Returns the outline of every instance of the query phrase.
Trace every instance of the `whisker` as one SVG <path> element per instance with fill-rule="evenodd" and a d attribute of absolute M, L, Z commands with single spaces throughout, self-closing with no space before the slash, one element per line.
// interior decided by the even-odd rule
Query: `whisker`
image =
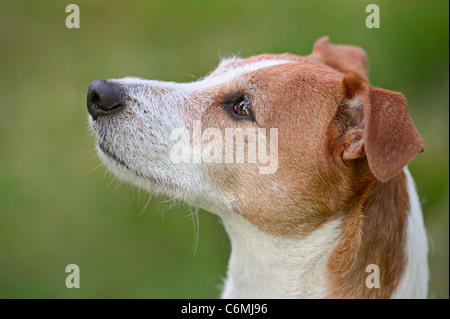
<path fill-rule="evenodd" d="M 136 217 L 136 218 L 140 216 L 146 209 L 148 205 L 153 197 L 153 195 L 149 193 L 149 195 L 148 199 L 145 204 L 143 208 L 138 214 Z"/>
<path fill-rule="evenodd" d="M 199 220 L 198 213 L 199 209 L 198 207 L 194 209 L 196 210 L 191 211 L 191 213 L 187 216 L 190 216 L 192 218 L 194 233 L 194 242 L 192 247 L 193 253 L 193 257 L 194 259 L 197 251 L 199 239 Z"/>
<path fill-rule="evenodd" d="M 99 164 L 95 166 L 95 167 L 90 170 L 90 173 L 94 172 L 96 170 L 100 167 L 103 166 L 103 163 L 99 163 Z"/>

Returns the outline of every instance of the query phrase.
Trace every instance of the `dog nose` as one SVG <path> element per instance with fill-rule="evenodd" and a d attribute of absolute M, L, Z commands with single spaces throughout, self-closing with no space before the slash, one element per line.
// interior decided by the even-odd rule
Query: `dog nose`
<path fill-rule="evenodd" d="M 104 115 L 113 113 L 119 111 L 123 106 L 123 95 L 124 97 L 122 86 L 116 83 L 104 80 L 95 80 L 90 84 L 87 97 L 87 106 L 89 114 L 92 116 L 93 120 L 96 120 L 99 115 Z"/>

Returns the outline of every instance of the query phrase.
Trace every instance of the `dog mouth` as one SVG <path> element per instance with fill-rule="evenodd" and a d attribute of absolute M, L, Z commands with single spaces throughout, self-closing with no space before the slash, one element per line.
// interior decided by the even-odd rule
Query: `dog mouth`
<path fill-rule="evenodd" d="M 137 171 L 131 167 L 114 152 L 110 150 L 110 148 L 104 143 L 98 143 L 98 146 L 101 151 L 108 159 L 112 161 L 119 166 L 124 168 L 130 172 L 134 175 L 145 180 L 151 184 L 151 185 L 161 187 L 159 186 L 165 185 L 160 180 L 152 176 L 145 175 L 142 173 Z"/>
<path fill-rule="evenodd" d="M 103 143 L 98 143 L 98 146 L 103 153 L 109 158 L 113 160 L 115 162 L 123 166 L 134 173 L 136 173 L 120 158 L 113 152 L 109 150 L 109 148 Z"/>

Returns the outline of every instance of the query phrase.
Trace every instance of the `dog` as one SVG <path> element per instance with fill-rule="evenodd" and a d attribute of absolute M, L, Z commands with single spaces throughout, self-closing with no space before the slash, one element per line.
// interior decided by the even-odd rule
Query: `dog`
<path fill-rule="evenodd" d="M 222 298 L 426 298 L 428 281 L 427 240 L 420 204 L 413 179 L 406 166 L 426 146 L 408 113 L 407 102 L 402 94 L 371 86 L 368 81 L 368 64 L 365 50 L 354 46 L 333 44 L 325 37 L 316 41 L 311 54 L 307 56 L 289 54 L 265 54 L 244 58 L 234 57 L 223 60 L 216 69 L 202 79 L 188 83 L 162 82 L 131 77 L 95 81 L 90 84 L 87 99 L 90 125 L 96 137 L 96 146 L 100 159 L 118 178 L 154 193 L 167 195 L 204 209 L 220 216 L 231 241 L 232 248 Z M 263 173 L 260 168 L 268 168 L 269 160 L 254 159 L 255 146 L 260 154 L 271 152 L 272 168 Z M 235 132 L 228 140 L 224 141 L 229 129 L 240 130 L 244 137 Z M 237 150 L 244 151 L 244 157 L 236 161 Z"/>

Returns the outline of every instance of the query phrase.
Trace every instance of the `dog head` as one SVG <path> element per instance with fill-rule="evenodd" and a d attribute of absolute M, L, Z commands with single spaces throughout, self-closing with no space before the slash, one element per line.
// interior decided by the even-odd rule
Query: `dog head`
<path fill-rule="evenodd" d="M 87 102 L 90 115 L 90 124 L 96 136 L 99 156 L 111 171 L 121 179 L 153 192 L 172 196 L 220 215 L 239 214 L 258 227 L 271 233 L 296 236 L 314 228 L 344 205 L 368 183 L 385 182 L 395 175 L 418 153 L 424 150 L 424 144 L 409 115 L 405 98 L 401 94 L 373 87 L 367 82 L 368 76 L 367 58 L 363 50 L 356 47 L 330 44 L 326 37 L 316 41 L 312 54 L 308 56 L 263 54 L 244 59 L 233 58 L 222 61 L 216 69 L 204 78 L 190 83 L 161 82 L 132 78 L 93 81 L 89 89 Z"/>

